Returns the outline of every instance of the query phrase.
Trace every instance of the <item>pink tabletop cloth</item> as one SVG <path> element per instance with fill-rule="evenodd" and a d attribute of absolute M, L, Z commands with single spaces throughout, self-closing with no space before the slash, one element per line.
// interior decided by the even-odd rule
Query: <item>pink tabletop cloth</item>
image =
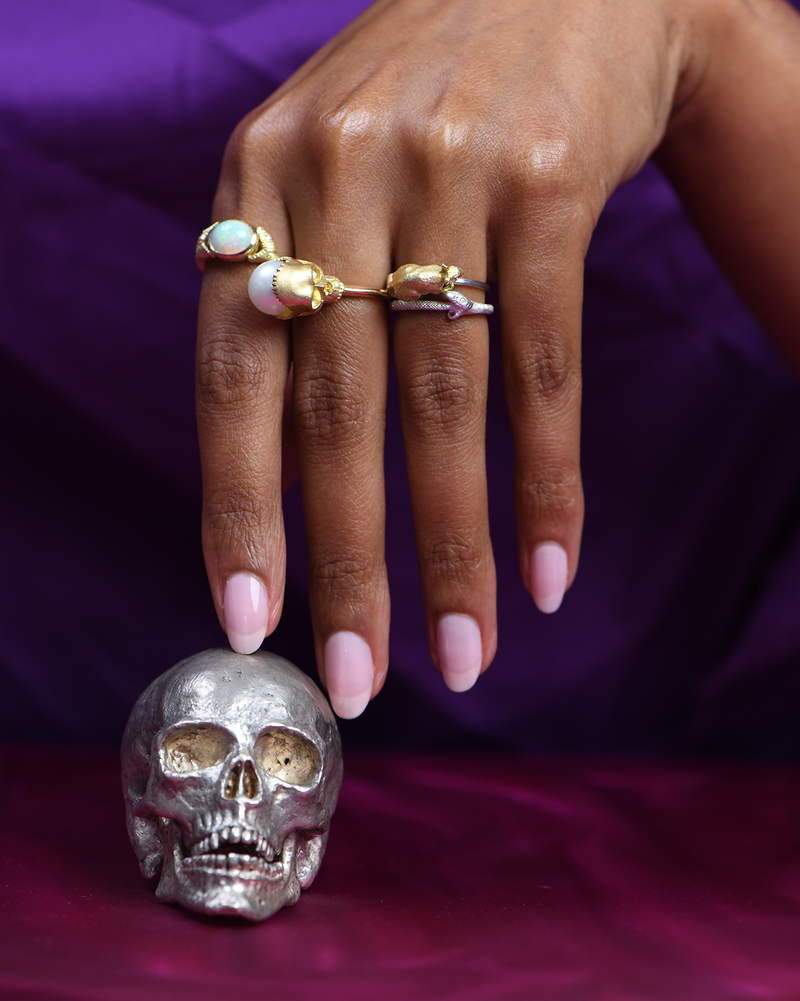
<path fill-rule="evenodd" d="M 800 998 L 800 768 L 787 766 L 627 763 L 492 756 L 349 755 L 345 782 L 321 875 L 296 905 L 260 925 L 207 919 L 156 902 L 150 885 L 140 877 L 126 838 L 116 756 L 112 750 L 35 747 L 0 752 L 3 822 L 0 828 L 0 997 L 17 1001 L 308 1001 L 701 1001 Z"/>

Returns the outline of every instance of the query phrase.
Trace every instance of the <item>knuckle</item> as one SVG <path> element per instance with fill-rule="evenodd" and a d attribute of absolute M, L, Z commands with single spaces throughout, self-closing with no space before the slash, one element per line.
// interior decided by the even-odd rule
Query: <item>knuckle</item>
<path fill-rule="evenodd" d="M 457 584 L 465 584 L 472 581 L 483 565 L 483 556 L 481 548 L 464 536 L 456 534 L 445 534 L 432 540 L 420 550 L 420 561 L 425 573 L 439 580 Z"/>
<path fill-rule="evenodd" d="M 296 110 L 277 104 L 264 108 L 257 108 L 238 123 L 226 145 L 219 184 L 213 210 L 216 218 L 239 214 L 245 205 L 263 205 L 266 200 L 279 202 L 282 165 L 287 161 L 286 150 L 297 147 L 296 136 L 304 134 Z"/>
<path fill-rule="evenodd" d="M 440 367 L 412 372 L 408 378 L 405 390 L 407 413 L 416 433 L 451 431 L 469 421 L 476 414 L 477 395 L 471 380 L 466 376 Z"/>
<path fill-rule="evenodd" d="M 537 147 L 529 167 L 537 193 L 546 199 L 554 201 L 560 198 L 572 198 L 578 185 L 578 176 L 576 172 L 576 160 L 568 142 L 562 141 L 542 143 Z"/>
<path fill-rule="evenodd" d="M 518 139 L 517 144 L 504 149 L 503 185 L 513 205 L 530 203 L 546 213 L 547 218 L 554 219 L 564 215 L 568 221 L 575 206 L 581 202 L 587 182 L 587 157 L 580 140 L 575 134 L 556 126 L 550 126 L 526 139 Z"/>
<path fill-rule="evenodd" d="M 365 397 L 353 386 L 345 386 L 342 380 L 327 376 L 318 375 L 295 379 L 295 425 L 298 436 L 308 443 L 338 452 L 344 447 L 350 447 L 362 440 L 369 427 L 369 408 Z"/>
<path fill-rule="evenodd" d="M 510 368 L 513 397 L 522 404 L 545 401 L 555 403 L 570 397 L 577 386 L 579 375 L 570 353 L 563 342 L 554 338 L 543 338 L 539 335 L 517 349 Z"/>
<path fill-rule="evenodd" d="M 309 576 L 319 597 L 352 606 L 369 589 L 380 576 L 382 569 L 360 552 L 352 551 L 344 554 L 322 554 L 309 561 Z"/>
<path fill-rule="evenodd" d="M 324 167 L 326 173 L 352 169 L 364 162 L 370 151 L 377 154 L 386 146 L 387 134 L 387 117 L 380 101 L 363 88 L 342 98 L 334 106 L 314 109 L 305 125 L 305 132 L 307 147 L 313 159 Z"/>
<path fill-rule="evenodd" d="M 236 173 L 242 173 L 248 165 L 261 163 L 267 150 L 273 141 L 279 141 L 280 133 L 289 125 L 283 116 L 276 116 L 274 107 L 265 109 L 256 109 L 241 120 L 232 133 L 226 147 L 224 159 L 224 169 Z"/>
<path fill-rule="evenodd" d="M 415 163 L 422 168 L 430 183 L 438 179 L 445 188 L 457 170 L 462 179 L 479 158 L 486 145 L 486 139 L 477 127 L 475 115 L 466 115 L 456 108 L 451 112 L 446 108 L 439 107 L 436 114 L 405 125 L 404 145 Z"/>
<path fill-rule="evenodd" d="M 552 470 L 533 470 L 520 476 L 517 483 L 517 493 L 518 499 L 527 515 L 535 521 L 542 520 L 564 522 L 568 521 L 581 510 L 582 497 L 580 475 L 576 470 L 564 470 L 555 475 Z"/>
<path fill-rule="evenodd" d="M 236 548 L 248 552 L 251 557 L 255 558 L 260 547 L 258 540 L 262 540 L 266 528 L 274 522 L 276 513 L 265 498 L 255 491 L 238 490 L 228 485 L 224 491 L 209 492 L 204 499 L 203 512 L 204 528 L 215 540 L 219 549 Z"/>
<path fill-rule="evenodd" d="M 268 374 L 264 359 L 252 350 L 243 350 L 241 345 L 229 338 L 223 336 L 203 344 L 198 356 L 196 378 L 197 403 L 199 411 L 207 413 L 238 409 L 254 396 L 263 386 Z"/>

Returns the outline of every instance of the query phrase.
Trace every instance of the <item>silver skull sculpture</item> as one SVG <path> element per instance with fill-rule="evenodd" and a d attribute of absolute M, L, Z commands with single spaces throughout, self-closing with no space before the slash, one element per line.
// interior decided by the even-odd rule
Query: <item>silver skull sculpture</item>
<path fill-rule="evenodd" d="M 294 904 L 318 873 L 342 778 L 341 746 L 334 714 L 318 687 L 296 667 L 280 657 L 264 653 L 247 656 L 224 650 L 209 650 L 186 659 L 156 679 L 139 698 L 128 721 L 122 744 L 122 772 L 129 835 L 144 876 L 160 875 L 156 897 L 200 912 L 263 920 L 284 906 Z"/>

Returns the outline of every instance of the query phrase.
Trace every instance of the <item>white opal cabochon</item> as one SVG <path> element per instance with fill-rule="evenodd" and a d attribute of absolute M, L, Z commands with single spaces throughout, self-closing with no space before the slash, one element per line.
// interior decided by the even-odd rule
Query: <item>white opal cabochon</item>
<path fill-rule="evenodd" d="M 232 219 L 217 223 L 211 230 L 206 239 L 209 248 L 218 256 L 235 258 L 244 255 L 253 246 L 255 233 L 250 225 L 240 220 Z"/>
<path fill-rule="evenodd" d="M 248 294 L 254 306 L 262 312 L 270 315 L 277 316 L 286 312 L 286 306 L 280 301 L 275 293 L 273 285 L 275 276 L 285 262 L 279 260 L 269 260 L 256 267 L 251 274 L 248 284 Z"/>

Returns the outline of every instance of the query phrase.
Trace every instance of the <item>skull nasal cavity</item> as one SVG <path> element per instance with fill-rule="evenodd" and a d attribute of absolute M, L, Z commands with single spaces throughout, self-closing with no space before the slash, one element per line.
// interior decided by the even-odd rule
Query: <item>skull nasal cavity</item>
<path fill-rule="evenodd" d="M 258 793 L 258 780 L 252 761 L 236 762 L 229 774 L 225 786 L 225 797 L 232 799 L 242 794 L 247 798 L 255 798 Z"/>

